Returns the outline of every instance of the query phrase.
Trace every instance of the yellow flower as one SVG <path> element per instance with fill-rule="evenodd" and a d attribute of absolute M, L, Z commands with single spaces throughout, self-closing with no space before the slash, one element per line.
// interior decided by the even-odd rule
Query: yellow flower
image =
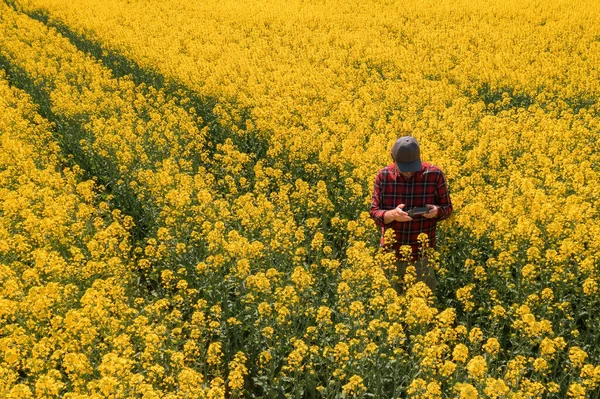
<path fill-rule="evenodd" d="M 427 386 L 427 382 L 421 378 L 415 378 L 410 384 L 407 389 L 407 393 L 412 396 L 414 395 L 421 394 L 425 391 Z"/>
<path fill-rule="evenodd" d="M 228 380 L 228 384 L 229 388 L 233 391 L 242 390 L 244 383 L 244 378 L 248 373 L 248 371 L 244 363 L 245 363 L 247 359 L 243 352 L 237 352 L 233 360 L 229 364 L 229 368 L 230 370 Z"/>
<path fill-rule="evenodd" d="M 475 279 L 482 281 L 485 281 L 487 278 L 485 269 L 481 266 L 477 266 L 474 271 L 474 275 Z"/>
<path fill-rule="evenodd" d="M 453 388 L 458 394 L 458 398 L 461 399 L 477 399 L 479 396 L 477 389 L 472 385 L 467 383 L 456 383 Z"/>
<path fill-rule="evenodd" d="M 331 324 L 331 309 L 325 306 L 320 306 L 317 311 L 317 315 L 316 319 L 318 323 L 323 324 Z"/>
<path fill-rule="evenodd" d="M 454 329 L 456 333 L 458 336 L 462 336 L 464 337 L 467 333 L 467 329 L 463 324 L 459 325 Z"/>
<path fill-rule="evenodd" d="M 202 385 L 204 379 L 202 375 L 196 371 L 189 368 L 185 367 L 178 373 L 177 379 L 179 387 L 183 393 L 190 395 L 198 395 L 203 394 L 204 391 Z"/>
<path fill-rule="evenodd" d="M 38 395 L 57 396 L 64 387 L 66 385 L 55 377 L 59 377 L 55 373 L 49 372 L 48 374 L 40 376 L 35 383 L 35 390 Z M 114 380 L 108 392 L 112 392 L 112 388 L 116 381 Z"/>
<path fill-rule="evenodd" d="M 510 389 L 502 379 L 486 378 L 485 383 L 484 394 L 493 399 L 502 398 L 506 396 L 510 391 Z"/>
<path fill-rule="evenodd" d="M 537 372 L 543 373 L 548 370 L 548 366 L 547 361 L 543 358 L 536 358 L 533 363 L 534 370 Z"/>
<path fill-rule="evenodd" d="M 209 345 L 207 353 L 207 359 L 206 361 L 209 365 L 214 366 L 218 366 L 221 362 L 221 358 L 223 354 L 222 351 L 222 346 L 220 342 L 214 342 Z"/>
<path fill-rule="evenodd" d="M 451 308 L 447 308 L 438 314 L 438 316 L 436 317 L 442 327 L 450 327 L 454 322 L 456 318 L 456 313 L 455 309 Z"/>
<path fill-rule="evenodd" d="M 554 382 L 548 382 L 546 386 L 547 389 L 549 393 L 555 393 L 559 392 L 560 388 L 559 384 L 558 384 Z"/>
<path fill-rule="evenodd" d="M 309 349 L 305 342 L 298 339 L 294 339 L 293 342 L 294 348 L 289 354 L 286 359 L 287 365 L 283 367 L 283 370 L 287 372 L 292 372 L 301 371 L 304 367 L 303 363 L 305 358 L 309 353 Z"/>
<path fill-rule="evenodd" d="M 301 292 L 302 291 L 312 286 L 314 280 L 311 274 L 302 267 L 298 266 L 294 270 L 291 277 L 292 280 L 296 286 L 297 290 Z"/>
<path fill-rule="evenodd" d="M 474 344 L 478 344 L 483 338 L 483 333 L 480 328 L 476 327 L 470 330 L 469 337 L 470 342 Z"/>
<path fill-rule="evenodd" d="M 343 363 L 347 362 L 350 358 L 349 351 L 349 345 L 344 342 L 340 342 L 335 346 L 334 351 L 334 357 L 337 363 Z"/>
<path fill-rule="evenodd" d="M 581 368 L 583 365 L 588 356 L 588 354 L 577 346 L 574 346 L 570 348 L 569 353 L 569 358 L 574 367 L 579 368 Z"/>
<path fill-rule="evenodd" d="M 355 319 L 360 317 L 363 315 L 364 311 L 364 305 L 359 301 L 353 301 L 350 305 L 350 316 Z"/>
<path fill-rule="evenodd" d="M 103 395 L 108 396 L 110 396 L 115 393 L 115 390 L 118 384 L 117 379 L 113 377 L 103 377 L 98 381 L 98 386 Z"/>
<path fill-rule="evenodd" d="M 550 288 L 544 288 L 541 293 L 542 299 L 548 302 L 552 302 L 554 299 L 554 294 L 552 289 Z"/>
<path fill-rule="evenodd" d="M 567 394 L 569 398 L 580 399 L 585 399 L 586 397 L 586 391 L 584 387 L 581 384 L 577 383 L 571 383 L 568 390 Z"/>
<path fill-rule="evenodd" d="M 265 338 L 269 339 L 273 336 L 274 332 L 274 330 L 272 327 L 268 326 L 262 329 L 262 334 Z"/>
<path fill-rule="evenodd" d="M 358 396 L 366 391 L 366 387 L 364 386 L 362 376 L 354 375 L 350 378 L 348 383 L 342 386 L 342 391 L 344 395 L 353 396 Z"/>
<path fill-rule="evenodd" d="M 34 397 L 32 393 L 30 388 L 27 385 L 23 384 L 15 384 L 17 385 L 13 385 L 8 394 L 7 399 L 30 399 Z"/>
<path fill-rule="evenodd" d="M 454 349 L 453 352 L 453 359 L 454 361 L 463 363 L 467 360 L 469 351 L 468 352 L 468 348 L 465 345 L 461 344 L 457 344 Z"/>
<path fill-rule="evenodd" d="M 403 329 L 402 325 L 399 323 L 393 323 L 389 326 L 388 331 L 388 344 L 392 345 L 397 344 L 395 345 L 400 344 L 405 341 L 406 336 Z"/>
<path fill-rule="evenodd" d="M 426 392 L 425 393 L 425 397 L 430 398 L 441 398 L 442 396 L 442 392 L 441 387 L 439 383 L 435 381 L 432 381 L 427 384 Z"/>
<path fill-rule="evenodd" d="M 499 341 L 495 338 L 494 339 L 493 337 L 488 339 L 486 343 L 483 345 L 483 349 L 489 354 L 493 356 L 497 355 L 500 349 L 500 345 Z"/>
<path fill-rule="evenodd" d="M 421 324 L 428 324 L 433 321 L 438 310 L 428 305 L 427 300 L 423 298 L 419 297 L 414 297 L 410 302 L 405 318 L 406 322 L 410 325 Z"/>
<path fill-rule="evenodd" d="M 506 310 L 500 305 L 494 305 L 492 309 L 492 315 L 497 319 L 503 319 L 506 314 Z"/>
<path fill-rule="evenodd" d="M 566 345 L 565 340 L 561 337 L 554 338 L 556 339 L 544 338 L 540 345 L 541 354 L 551 359 L 557 351 L 563 349 Z"/>
<path fill-rule="evenodd" d="M 468 312 L 473 310 L 475 305 L 473 301 L 473 296 L 472 292 L 475 286 L 473 284 L 457 289 L 456 294 L 457 298 L 461 303 L 466 311 Z"/>
<path fill-rule="evenodd" d="M 225 399 L 225 391 L 224 382 L 222 378 L 218 377 L 211 381 L 210 386 L 206 395 L 207 399 Z"/>
<path fill-rule="evenodd" d="M 262 368 L 266 367 L 267 364 L 271 362 L 272 358 L 272 356 L 270 352 L 266 350 L 264 351 L 262 351 L 259 356 L 259 362 Z"/>
<path fill-rule="evenodd" d="M 445 377 L 449 377 L 455 372 L 456 368 L 456 363 L 446 360 L 442 366 L 439 373 Z"/>
<path fill-rule="evenodd" d="M 467 365 L 467 369 L 470 377 L 479 380 L 483 379 L 487 371 L 487 364 L 485 360 L 482 356 L 476 356 L 470 360 Z"/>
<path fill-rule="evenodd" d="M 588 278 L 584 281 L 583 286 L 583 291 L 585 295 L 590 296 L 595 295 L 598 291 L 598 284 L 595 280 L 591 278 Z"/>

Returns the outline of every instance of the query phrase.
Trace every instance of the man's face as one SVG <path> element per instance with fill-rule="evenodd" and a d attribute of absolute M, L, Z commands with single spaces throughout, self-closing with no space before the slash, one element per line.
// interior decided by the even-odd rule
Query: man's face
<path fill-rule="evenodd" d="M 415 172 L 403 172 L 398 169 L 398 166 L 395 167 L 397 168 L 399 173 L 406 179 L 410 179 Z M 395 163 L 395 157 L 394 159 L 393 153 L 390 153 L 391 156 Z"/>

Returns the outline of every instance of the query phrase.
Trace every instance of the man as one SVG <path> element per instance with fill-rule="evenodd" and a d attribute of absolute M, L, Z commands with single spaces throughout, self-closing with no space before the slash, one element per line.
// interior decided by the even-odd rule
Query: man
<path fill-rule="evenodd" d="M 448 218 L 452 212 L 452 206 L 444 174 L 438 167 L 421 161 L 419 144 L 416 139 L 410 136 L 399 137 L 391 149 L 391 155 L 394 163 L 381 169 L 376 176 L 370 211 L 370 215 L 378 226 L 382 228 L 381 245 L 385 247 L 384 234 L 387 229 L 393 229 L 394 241 L 392 248 L 396 251 L 398 274 L 399 278 L 403 278 L 407 263 L 400 260 L 399 248 L 404 245 L 410 245 L 412 254 L 412 260 L 415 264 L 418 279 L 425 282 L 433 292 L 437 283 L 433 267 L 429 268 L 426 256 L 419 259 L 419 248 L 418 237 L 420 233 L 426 233 L 429 239 L 429 246 L 435 249 L 436 241 L 435 231 L 437 222 Z M 426 208 L 425 214 L 409 216 L 409 211 L 413 208 Z"/>

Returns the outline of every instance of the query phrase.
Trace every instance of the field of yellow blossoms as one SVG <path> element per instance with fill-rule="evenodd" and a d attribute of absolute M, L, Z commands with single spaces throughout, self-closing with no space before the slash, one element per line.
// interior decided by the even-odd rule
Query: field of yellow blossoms
<path fill-rule="evenodd" d="M 471 0 L 201 0 L 1 0 L 0 17 L 0 398 L 122 399 L 315 398 L 600 398 L 600 5 L 597 1 Z M 368 213 L 375 173 L 391 162 L 389 150 L 398 136 L 413 134 L 421 143 L 422 159 L 441 167 L 447 177 L 455 213 L 438 227 L 438 248 L 430 255 L 439 279 L 435 294 L 409 272 L 403 282 L 395 281 L 393 258 L 379 249 L 379 232 Z"/>

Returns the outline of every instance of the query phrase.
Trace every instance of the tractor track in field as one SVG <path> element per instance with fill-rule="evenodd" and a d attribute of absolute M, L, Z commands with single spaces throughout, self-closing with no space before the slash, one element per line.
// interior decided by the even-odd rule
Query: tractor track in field
<path fill-rule="evenodd" d="M 219 150 L 219 146 L 229 139 L 237 150 L 248 155 L 250 159 L 245 174 L 249 182 L 247 189 L 241 190 L 236 196 L 252 192 L 254 185 L 254 166 L 260 160 L 267 166 L 274 166 L 276 161 L 267 156 L 269 141 L 256 132 L 245 130 L 246 119 L 250 118 L 251 109 L 241 109 L 242 120 L 237 126 L 245 134 L 236 134 L 220 123 L 213 110 L 218 100 L 213 97 L 203 97 L 176 81 L 168 79 L 160 73 L 143 68 L 136 62 L 113 50 L 107 49 L 97 42 L 75 32 L 65 24 L 53 21 L 49 14 L 41 11 L 29 12 L 22 10 L 11 0 L 3 1 L 18 13 L 38 22 L 51 29 L 67 40 L 80 52 L 88 55 L 100 65 L 110 70 L 113 79 L 130 78 L 136 86 L 143 85 L 161 91 L 179 107 L 188 112 L 192 107 L 202 120 L 199 129 L 208 128 L 207 143 L 207 161 L 205 165 L 207 172 L 219 175 L 220 171 L 213 161 Z M 79 144 L 79 139 L 69 140 L 69 147 L 60 137 L 80 137 L 84 129 L 82 124 L 72 123 L 61 123 L 64 117 L 53 112 L 50 93 L 39 89 L 31 76 L 27 72 L 0 55 L 0 67 L 6 70 L 11 84 L 29 93 L 39 106 L 40 114 L 56 126 L 59 143 L 66 158 L 83 169 L 85 178 L 94 180 L 106 187 L 107 193 L 111 193 L 112 184 L 110 174 L 97 166 L 100 159 L 89 159 Z M 155 213 L 146 212 L 150 207 L 132 191 L 113 198 L 114 205 L 125 214 L 133 217 L 134 225 L 132 232 L 132 248 L 140 246 L 153 235 Z M 316 184 L 318 179 L 307 177 L 302 168 L 290 168 L 289 184 L 301 178 L 311 185 Z M 331 236 L 329 239 L 340 260 L 345 258 L 346 239 Z M 301 225 L 305 216 L 301 213 L 294 212 L 294 217 L 297 223 Z M 333 177 L 333 185 L 338 190 L 345 190 L 344 186 L 338 183 L 341 179 Z M 343 197 L 330 192 L 330 199 L 338 209 L 337 199 Z M 323 215 L 325 225 L 330 227 L 332 218 L 337 215 Z M 353 219 L 357 217 L 353 209 L 349 215 L 347 210 L 340 213 L 344 216 Z M 107 165 L 114 169 L 116 165 Z"/>
<path fill-rule="evenodd" d="M 130 77 L 136 85 L 145 85 L 164 92 L 167 96 L 175 101 L 177 105 L 187 111 L 192 107 L 204 122 L 198 126 L 199 130 L 208 126 L 208 139 L 207 143 L 208 159 L 213 160 L 219 145 L 225 143 L 229 138 L 238 150 L 250 156 L 250 161 L 247 173 L 250 182 L 248 190 L 241 190 L 240 195 L 252 191 L 254 184 L 253 166 L 259 161 L 266 161 L 263 166 L 274 166 L 275 161 L 268 157 L 267 152 L 270 144 L 268 140 L 255 132 L 246 129 L 246 121 L 251 118 L 251 109 L 247 108 L 240 109 L 241 120 L 236 125 L 238 129 L 244 131 L 243 135 L 235 134 L 220 123 L 213 110 L 218 103 L 218 98 L 207 96 L 202 96 L 195 92 L 184 84 L 173 79 L 169 79 L 159 72 L 145 68 L 135 61 L 112 49 L 107 48 L 97 41 L 76 32 L 63 22 L 54 20 L 45 10 L 30 11 L 21 9 L 14 0 L 3 0 L 17 12 L 37 21 L 54 30 L 64 37 L 81 52 L 87 54 L 111 71 L 115 79 Z M 300 178 L 307 181 L 310 185 L 316 184 L 319 178 L 309 178 L 302 167 L 289 168 L 291 175 L 291 183 Z M 330 194 L 330 199 L 338 209 L 342 209 L 345 204 L 338 204 L 340 196 Z M 344 241 L 338 241 L 334 245 L 340 249 L 339 255 L 345 258 Z M 354 212 L 342 211 L 340 215 L 352 219 L 358 218 L 358 213 Z M 144 230 L 136 232 L 136 237 L 143 241 L 149 232 Z M 340 171 L 330 169 L 328 173 L 333 173 L 338 177 L 333 177 L 333 181 L 340 181 L 339 176 Z M 336 183 L 336 190 L 345 191 L 344 187 Z M 302 222 L 303 215 L 295 215 L 297 222 Z M 289 149 L 283 148 L 283 155 L 286 159 Z M 328 225 L 333 214 L 325 218 Z M 209 165 L 208 171 L 213 172 Z M 124 211 L 130 210 L 125 206 Z"/>
<path fill-rule="evenodd" d="M 81 137 L 82 127 L 78 128 L 70 124 L 61 124 L 61 118 L 52 111 L 50 96 L 37 88 L 33 80 L 22 68 L 10 63 L 7 58 L 0 54 L 0 69 L 4 70 L 8 81 L 10 85 L 22 90 L 31 96 L 32 102 L 38 106 L 38 114 L 53 124 L 53 132 L 62 153 L 62 166 L 69 168 L 78 167 L 83 171 L 82 180 L 92 180 L 105 187 L 102 196 L 113 193 L 111 179 L 106 175 L 91 172 L 95 169 L 89 157 L 85 155 L 81 147 L 68 144 L 78 141 L 69 139 L 69 143 L 62 139 L 66 134 L 75 137 Z M 131 216 L 135 222 L 131 229 L 130 254 L 134 260 L 136 256 L 136 248 L 140 246 L 148 235 L 150 223 L 149 216 L 144 211 L 144 207 L 140 200 L 132 192 L 131 195 L 114 195 L 112 209 L 117 209 L 125 215 Z M 159 282 L 153 281 L 143 274 L 139 272 L 137 287 L 145 292 L 152 292 Z"/>
<path fill-rule="evenodd" d="M 208 126 L 211 140 L 210 154 L 216 152 L 216 146 L 225 142 L 226 138 L 235 138 L 219 122 L 213 111 L 218 99 L 208 96 L 201 96 L 183 84 L 167 77 L 158 72 L 143 67 L 133 60 L 114 50 L 103 47 L 101 43 L 77 33 L 65 24 L 51 19 L 48 13 L 42 10 L 30 11 L 20 9 L 12 0 L 3 0 L 16 11 L 42 23 L 48 27 L 53 29 L 71 42 L 78 50 L 91 56 L 106 68 L 111 70 L 113 77 L 117 79 L 129 76 L 137 86 L 143 84 L 165 92 L 171 98 L 176 99 L 178 106 L 187 110 L 194 108 L 203 121 L 202 127 Z M 268 145 L 267 141 L 250 132 L 244 141 L 238 140 L 234 142 L 242 152 L 253 152 L 257 159 L 265 158 Z M 246 109 L 242 113 L 243 119 L 238 128 L 245 130 L 245 122 L 249 118 L 250 110 Z"/>
<path fill-rule="evenodd" d="M 17 12 L 41 23 L 54 30 L 65 38 L 81 52 L 89 55 L 99 63 L 110 70 L 114 79 L 130 77 L 136 86 L 145 85 L 164 92 L 168 98 L 175 100 L 177 106 L 188 111 L 193 108 L 203 121 L 198 127 L 200 130 L 207 127 L 209 132 L 207 143 L 208 159 L 213 160 L 219 144 L 224 144 L 229 137 L 240 151 L 248 153 L 254 162 L 265 157 L 268 146 L 267 141 L 252 134 L 245 135 L 243 139 L 236 140 L 237 136 L 231 134 L 218 121 L 213 109 L 217 101 L 215 98 L 202 97 L 178 83 L 167 79 L 160 74 L 143 68 L 133 61 L 111 50 L 106 50 L 99 44 L 74 32 L 66 25 L 52 22 L 46 13 L 38 12 L 23 12 L 12 2 L 8 0 L 4 1 Z M 60 136 L 78 137 L 84 126 L 66 127 L 61 122 L 61 117 L 52 111 L 50 95 L 37 88 L 33 79 L 20 67 L 11 63 L 8 59 L 0 54 L 0 67 L 6 71 L 10 84 L 30 94 L 39 108 L 40 114 L 55 125 L 58 140 L 66 159 L 72 159 L 70 166 L 77 165 L 82 168 L 86 179 L 94 179 L 108 188 L 109 193 L 112 185 L 108 179 L 100 174 L 91 173 L 91 163 L 79 146 L 66 146 L 64 140 L 60 140 Z M 137 242 L 142 242 L 148 235 L 150 222 L 149 217 L 136 217 L 143 207 L 135 195 L 131 194 L 128 199 L 136 198 L 133 202 L 120 198 L 115 198 L 118 208 L 127 214 L 135 217 L 134 236 Z"/>
<path fill-rule="evenodd" d="M 18 66 L 13 64 L 4 56 L 0 53 L 0 68 L 5 71 L 10 85 L 22 90 L 30 95 L 34 103 L 38 105 L 38 113 L 55 126 L 54 131 L 56 139 L 62 151 L 63 156 L 66 161 L 65 166 L 70 167 L 77 166 L 82 169 L 84 180 L 94 180 L 105 187 L 110 195 L 113 183 L 108 176 L 91 172 L 98 167 L 92 167 L 92 161 L 83 151 L 81 147 L 67 143 L 62 137 L 68 136 L 76 140 L 69 140 L 70 143 L 77 142 L 82 136 L 83 127 L 71 124 L 63 124 L 63 118 L 53 112 L 51 105 L 51 99 L 49 95 L 38 89 L 34 81 L 28 73 Z M 118 208 L 126 215 L 132 216 L 141 214 L 142 205 L 135 195 L 129 196 L 115 196 L 114 201 Z M 149 225 L 144 217 L 134 217 L 135 225 L 131 234 L 137 239 L 144 239 Z M 94 162 L 101 162 L 97 158 Z"/>

